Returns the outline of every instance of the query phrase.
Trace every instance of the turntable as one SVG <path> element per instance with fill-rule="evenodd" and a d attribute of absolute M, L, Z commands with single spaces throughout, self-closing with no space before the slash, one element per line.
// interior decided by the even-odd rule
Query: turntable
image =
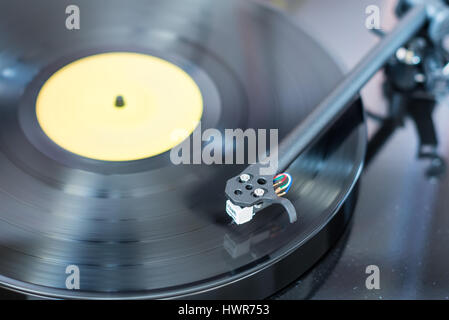
<path fill-rule="evenodd" d="M 68 298 L 81 299 L 268 298 L 305 273 L 337 243 L 349 223 L 358 195 L 358 182 L 364 166 L 373 158 L 372 140 L 368 142 L 366 122 L 375 115 L 366 112 L 358 91 L 383 67 L 387 76 L 385 91 L 391 101 L 399 101 L 400 112 L 392 113 L 392 127 L 407 117 L 427 122 L 416 121 L 420 140 L 419 157 L 433 160 L 429 172 L 435 176 L 444 171 L 445 161 L 436 151 L 437 141 L 431 115 L 441 86 L 447 85 L 447 57 L 442 40 L 449 24 L 449 9 L 443 1 L 402 1 L 396 10 L 400 21 L 390 33 L 382 35 L 379 43 L 346 77 L 331 55 L 287 14 L 261 1 L 164 0 L 90 1 L 41 1 L 38 6 L 30 6 L 23 0 L 0 4 L 0 37 L 3 41 L 0 56 L 0 283 L 4 289 L 42 298 Z M 68 7 L 79 8 L 80 26 L 66 28 Z M 430 106 L 425 110 L 415 107 L 425 102 Z"/>

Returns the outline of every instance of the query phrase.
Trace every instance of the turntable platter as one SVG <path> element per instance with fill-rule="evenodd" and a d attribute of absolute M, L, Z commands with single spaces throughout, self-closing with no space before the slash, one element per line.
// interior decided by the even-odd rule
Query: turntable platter
<path fill-rule="evenodd" d="M 126 52 L 156 57 L 180 68 L 194 81 L 202 96 L 201 122 L 203 129 L 251 128 L 266 129 L 278 128 L 281 140 L 338 82 L 343 74 L 325 51 L 280 12 L 268 6 L 249 1 L 172 0 L 158 1 L 78 0 L 82 18 L 80 30 L 66 30 L 65 25 L 65 10 L 71 1 L 41 0 L 38 5 L 30 5 L 29 1 L 17 0 L 0 3 L 0 205 L 0 284 L 6 288 L 45 297 L 92 298 L 168 298 L 187 297 L 260 298 L 270 295 L 306 271 L 332 244 L 348 220 L 347 212 L 340 209 L 352 190 L 360 172 L 365 151 L 365 131 L 359 102 L 354 104 L 353 112 L 337 124 L 336 128 L 296 161 L 289 170 L 295 182 L 289 195 L 299 214 L 298 222 L 291 225 L 279 207 L 261 212 L 249 225 L 239 226 L 231 223 L 224 209 L 226 179 L 240 173 L 242 166 L 172 165 L 168 151 L 129 159 L 105 159 L 76 152 L 55 142 L 39 120 L 36 111 L 38 97 L 47 81 L 61 69 L 80 59 L 105 53 Z M 72 265 L 80 268 L 80 290 L 66 290 L 66 268 Z M 153 139 L 166 139 L 166 135 L 154 133 Z"/>

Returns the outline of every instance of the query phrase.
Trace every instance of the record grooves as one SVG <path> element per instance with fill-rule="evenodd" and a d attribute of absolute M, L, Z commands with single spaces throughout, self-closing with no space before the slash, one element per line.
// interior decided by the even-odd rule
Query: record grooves
<path fill-rule="evenodd" d="M 3 45 L 1 69 L 13 71 L 14 77 L 0 76 L 0 281 L 2 286 L 28 294 L 56 298 L 265 298 L 287 285 L 312 266 L 335 242 L 347 223 L 356 198 L 355 186 L 362 167 L 366 145 L 366 136 L 360 100 L 356 101 L 347 115 L 311 149 L 300 157 L 288 170 L 296 181 L 289 195 L 299 214 L 299 222 L 291 225 L 280 207 L 270 208 L 249 224 L 240 226 L 231 223 L 224 210 L 225 197 L 223 189 L 227 179 L 239 173 L 242 166 L 173 165 L 167 152 L 143 159 L 128 161 L 101 161 L 77 155 L 61 147 L 44 133 L 36 115 L 36 100 L 43 85 L 56 71 L 80 58 L 107 52 L 143 53 L 166 60 L 180 68 L 194 80 L 203 98 L 202 127 L 222 129 L 233 128 L 280 129 L 280 139 L 309 114 L 312 109 L 341 79 L 342 73 L 326 52 L 285 16 L 271 7 L 251 1 L 232 0 L 215 3 L 200 0 L 166 1 L 77 1 L 85 13 L 81 29 L 73 33 L 58 27 L 61 23 L 59 12 L 69 5 L 68 1 L 40 1 L 39 9 L 46 14 L 34 14 L 24 0 L 0 4 L 0 38 L 9 40 Z M 81 272 L 81 290 L 67 290 L 65 284 L 68 265 L 77 265 Z M 130 97 L 123 94 L 126 109 Z M 119 95 L 111 95 L 111 109 L 115 98 Z"/>

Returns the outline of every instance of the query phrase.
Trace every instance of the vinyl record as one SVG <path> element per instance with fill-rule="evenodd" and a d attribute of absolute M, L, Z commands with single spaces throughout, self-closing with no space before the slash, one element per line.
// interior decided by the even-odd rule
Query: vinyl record
<path fill-rule="evenodd" d="M 286 285 L 310 267 L 333 243 L 345 225 L 348 215 L 341 207 L 353 188 L 360 172 L 365 151 L 365 133 L 360 102 L 322 139 L 288 169 L 295 181 L 287 197 L 293 201 L 299 216 L 299 221 L 291 225 L 281 208 L 273 207 L 258 213 L 251 223 L 240 226 L 233 224 L 225 211 L 224 187 L 227 179 L 239 173 L 245 167 L 236 165 L 174 165 L 170 160 L 169 144 L 158 145 L 148 154 L 133 153 L 118 159 L 125 151 L 103 158 L 103 150 L 117 151 L 120 135 L 102 136 L 102 144 L 86 150 L 81 136 L 89 130 L 85 123 L 103 121 L 101 116 L 78 123 L 73 124 L 63 113 L 74 104 L 76 113 L 77 90 L 85 104 L 93 103 L 113 85 L 105 85 L 103 78 L 95 82 L 91 72 L 105 59 L 101 59 L 77 82 L 81 87 L 67 95 L 58 96 L 58 81 L 51 81 L 62 69 L 70 79 L 69 65 L 103 54 L 137 54 L 165 61 L 181 82 L 190 77 L 201 95 L 200 106 L 192 88 L 191 102 L 197 107 L 186 113 L 200 115 L 202 129 L 279 129 L 280 140 L 299 123 L 338 82 L 343 75 L 328 54 L 284 15 L 271 7 L 251 1 L 229 0 L 135 0 L 129 1 L 107 0 L 42 0 L 37 3 L 17 0 L 0 3 L 0 284 L 7 288 L 44 297 L 73 298 L 175 298 L 179 297 L 264 298 Z M 76 4 L 80 10 L 80 30 L 66 29 L 66 7 Z M 121 82 L 129 70 L 108 63 L 99 73 L 107 72 L 110 83 Z M 114 93 L 110 98 L 119 106 L 141 94 L 137 86 L 125 84 L 131 94 Z M 68 290 L 66 284 L 68 266 L 78 266 L 80 273 L 80 289 Z M 36 110 L 48 84 L 55 86 L 42 101 L 43 109 L 55 96 L 59 104 L 43 116 Z M 58 140 L 60 130 L 72 125 L 76 141 Z M 180 120 L 181 109 L 171 111 L 160 131 Z M 157 143 L 167 141 L 167 135 L 155 132 L 143 140 Z M 52 118 L 54 109 L 58 118 L 54 127 L 42 118 Z M 127 140 L 131 145 L 141 137 L 137 134 Z M 175 97 L 182 94 L 177 89 L 169 93 Z M 58 128 L 58 121 L 66 121 L 64 128 Z"/>

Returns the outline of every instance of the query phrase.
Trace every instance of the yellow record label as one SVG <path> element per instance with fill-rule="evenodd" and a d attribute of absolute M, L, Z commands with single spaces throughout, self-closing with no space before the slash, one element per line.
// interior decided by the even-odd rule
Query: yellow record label
<path fill-rule="evenodd" d="M 75 61 L 53 74 L 43 86 L 37 98 L 36 111 L 39 124 L 48 137 L 61 147 L 75 154 L 92 159 L 108 161 L 131 161 L 151 157 L 167 151 L 179 144 L 192 133 L 200 121 L 203 110 L 203 100 L 200 90 L 195 82 L 184 70 L 169 62 L 156 57 L 137 53 L 116 52 L 94 55 Z"/>

